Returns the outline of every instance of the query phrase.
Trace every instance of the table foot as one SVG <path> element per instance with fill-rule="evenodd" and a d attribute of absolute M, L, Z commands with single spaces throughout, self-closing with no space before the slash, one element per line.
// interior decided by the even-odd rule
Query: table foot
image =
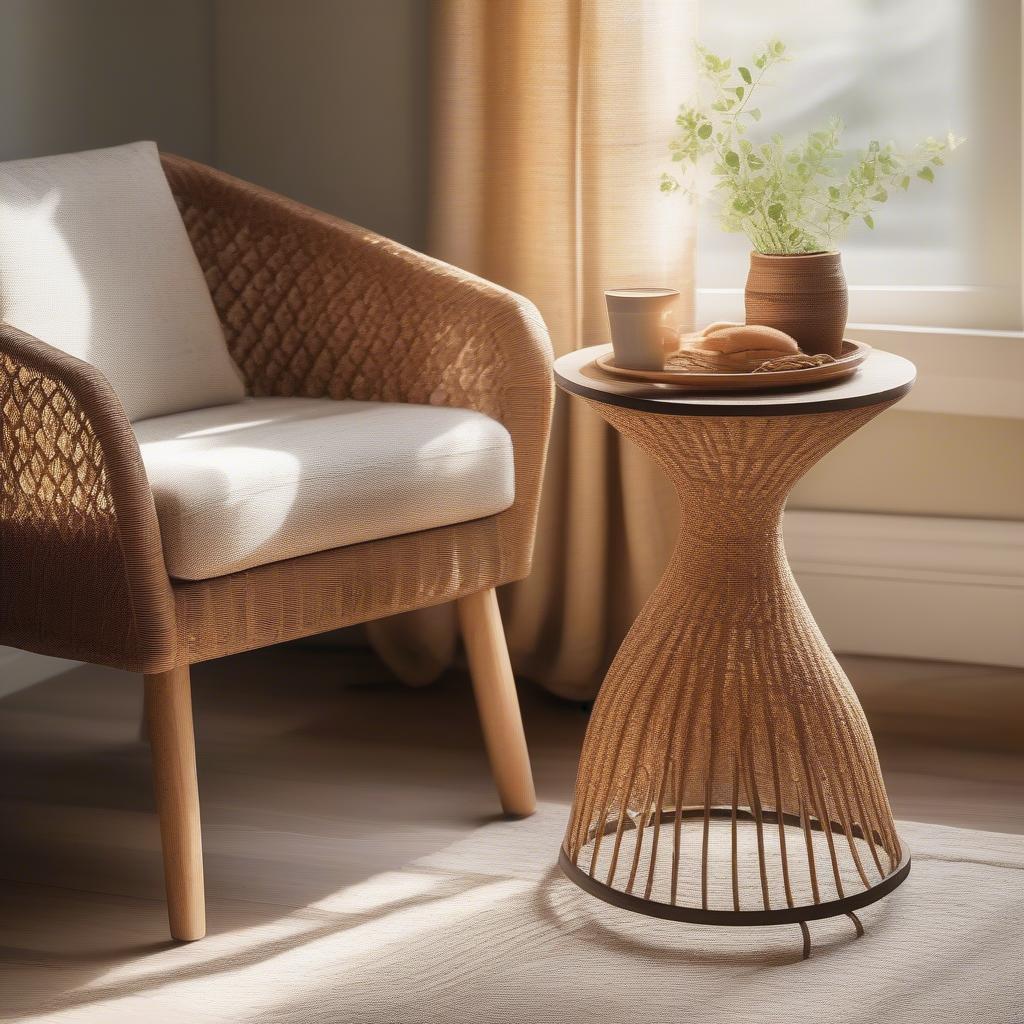
<path fill-rule="evenodd" d="M 810 933 L 806 922 L 801 921 L 799 924 L 802 936 L 802 955 L 801 959 L 805 961 L 810 958 L 811 950 L 811 942 Z"/>

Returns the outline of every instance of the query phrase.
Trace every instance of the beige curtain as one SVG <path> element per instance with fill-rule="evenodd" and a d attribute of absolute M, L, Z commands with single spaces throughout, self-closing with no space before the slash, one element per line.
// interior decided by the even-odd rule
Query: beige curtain
<path fill-rule="evenodd" d="M 549 326 L 556 354 L 609 340 L 603 289 L 647 285 L 677 287 L 683 295 L 676 316 L 683 327 L 692 324 L 694 222 L 686 201 L 659 193 L 658 175 L 668 167 L 667 144 L 679 104 L 691 90 L 696 1 L 680 0 L 441 0 L 434 7 L 433 177 L 430 248 L 434 255 L 522 293 L 536 303 Z M 565 697 L 593 697 L 611 657 L 660 574 L 675 536 L 676 500 L 659 472 L 577 401 L 558 396 L 532 575 L 500 595 L 515 671 Z M 452 658 L 454 626 L 450 608 L 417 613 L 370 626 L 377 648 L 407 682 L 428 681 Z"/>

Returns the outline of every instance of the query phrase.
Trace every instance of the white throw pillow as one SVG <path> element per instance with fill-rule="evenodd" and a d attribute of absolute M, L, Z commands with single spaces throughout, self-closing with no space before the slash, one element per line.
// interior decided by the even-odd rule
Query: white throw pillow
<path fill-rule="evenodd" d="M 0 164 L 0 319 L 97 367 L 107 377 L 131 420 L 240 401 L 245 396 L 242 380 L 229 355 L 212 300 L 152 142 L 139 142 L 118 147 Z"/>

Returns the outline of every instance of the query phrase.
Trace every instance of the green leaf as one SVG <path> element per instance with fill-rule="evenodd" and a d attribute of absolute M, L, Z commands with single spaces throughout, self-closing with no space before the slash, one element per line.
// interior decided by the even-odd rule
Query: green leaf
<path fill-rule="evenodd" d="M 871 198 L 874 201 L 882 203 L 886 201 L 888 197 L 888 193 L 885 189 L 879 188 Z"/>
<path fill-rule="evenodd" d="M 733 89 L 733 91 L 736 95 L 738 99 L 742 99 L 745 93 L 745 90 L 743 86 L 738 86 Z"/>
<path fill-rule="evenodd" d="M 711 136 L 713 128 L 711 122 L 705 122 L 697 129 L 697 135 L 701 140 L 706 140 Z"/>
<path fill-rule="evenodd" d="M 904 176 L 901 181 L 900 185 L 905 191 L 909 188 L 910 180 L 910 176 Z"/>
<path fill-rule="evenodd" d="M 730 150 L 725 154 L 724 159 L 727 166 L 734 169 L 738 169 L 740 165 L 739 155 L 734 151 Z"/>
<path fill-rule="evenodd" d="M 766 212 L 770 219 L 777 221 L 781 218 L 784 209 L 782 203 L 775 203 L 770 205 L 769 205 Z"/>
<path fill-rule="evenodd" d="M 754 121 L 760 121 L 762 115 L 760 108 L 755 108 L 748 111 L 749 114 Z"/>
<path fill-rule="evenodd" d="M 755 155 L 752 154 L 747 157 L 747 162 L 749 167 L 756 170 L 762 168 L 765 162 Z"/>
<path fill-rule="evenodd" d="M 930 166 L 923 166 L 917 173 L 918 177 L 929 182 L 934 182 L 934 173 Z"/>
<path fill-rule="evenodd" d="M 839 188 L 835 186 L 830 186 L 828 190 L 830 197 L 834 200 L 838 201 L 841 197 L 841 193 Z"/>
<path fill-rule="evenodd" d="M 748 68 L 740 65 L 738 72 L 741 78 L 748 84 L 752 84 L 752 75 Z"/>
<path fill-rule="evenodd" d="M 869 213 L 863 216 L 863 220 L 869 229 L 874 229 L 874 222 L 872 217 Z"/>

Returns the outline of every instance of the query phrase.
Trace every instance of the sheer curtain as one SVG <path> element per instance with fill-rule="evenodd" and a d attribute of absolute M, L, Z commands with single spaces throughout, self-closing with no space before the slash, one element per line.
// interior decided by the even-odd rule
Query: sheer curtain
<path fill-rule="evenodd" d="M 691 89 L 696 4 L 682 0 L 442 0 L 434 7 L 433 171 L 431 253 L 526 295 L 537 304 L 551 332 L 556 354 L 608 340 L 603 289 L 651 284 L 679 288 L 678 322 L 689 327 L 693 313 L 694 216 L 686 203 L 658 192 L 677 107 Z M 676 497 L 651 463 L 621 442 L 591 411 L 559 395 L 554 424 L 532 575 L 500 595 L 515 671 L 566 697 L 591 697 L 619 643 L 659 576 L 675 537 Z M 448 663 L 454 649 L 451 609 L 441 608 L 380 622 L 370 628 L 377 647 L 399 673 L 410 682 L 427 681 Z"/>

